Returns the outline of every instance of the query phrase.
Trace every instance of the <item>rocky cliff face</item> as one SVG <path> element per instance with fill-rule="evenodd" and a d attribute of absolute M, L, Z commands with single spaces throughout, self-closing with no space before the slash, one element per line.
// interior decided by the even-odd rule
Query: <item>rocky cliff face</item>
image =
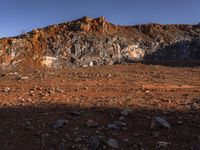
<path fill-rule="evenodd" d="M 200 25 L 165 25 L 153 24 L 130 26 L 116 26 L 106 21 L 104 17 L 93 19 L 89 17 L 85 17 L 71 22 L 50 26 L 40 29 L 33 30 L 33 31 L 16 37 L 0 39 L 0 67 L 17 66 L 36 66 L 59 67 L 82 66 L 82 67 L 98 65 L 110 65 L 118 63 L 141 61 L 187 61 L 200 60 Z"/>

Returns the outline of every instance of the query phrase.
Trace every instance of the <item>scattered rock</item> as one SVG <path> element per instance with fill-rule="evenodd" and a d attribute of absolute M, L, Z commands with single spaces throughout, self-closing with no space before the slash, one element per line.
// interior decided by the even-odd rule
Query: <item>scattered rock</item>
<path fill-rule="evenodd" d="M 108 127 L 108 129 L 115 130 L 119 130 L 120 128 L 118 125 L 114 124 L 109 124 Z"/>
<path fill-rule="evenodd" d="M 178 120 L 177 123 L 179 124 L 183 124 L 183 121 L 182 120 Z"/>
<path fill-rule="evenodd" d="M 99 136 L 92 136 L 90 139 L 89 143 L 92 150 L 97 150 L 98 149 L 100 145 L 100 141 L 98 137 Z"/>
<path fill-rule="evenodd" d="M 107 76 L 109 78 L 113 77 L 111 76 L 113 75 L 109 73 Z"/>
<path fill-rule="evenodd" d="M 120 127 L 125 127 L 127 124 L 124 122 L 120 121 L 116 121 L 113 123 Z"/>
<path fill-rule="evenodd" d="M 155 138 L 159 137 L 160 134 L 161 133 L 156 131 L 152 133 L 153 137 Z"/>
<path fill-rule="evenodd" d="M 33 127 L 30 121 L 26 121 L 24 125 L 25 130 L 29 131 L 33 130 Z"/>
<path fill-rule="evenodd" d="M 52 127 L 55 129 L 59 128 L 67 124 L 68 124 L 69 121 L 64 119 L 60 119 L 58 120 L 52 124 Z"/>
<path fill-rule="evenodd" d="M 171 125 L 164 119 L 160 117 L 153 117 L 151 123 L 151 127 L 152 129 L 156 127 L 162 126 L 169 129 L 170 131 L 171 129 Z"/>
<path fill-rule="evenodd" d="M 81 112 L 79 111 L 70 111 L 69 113 L 72 115 L 76 116 L 80 116 L 81 114 Z"/>
<path fill-rule="evenodd" d="M 6 87 L 1 91 L 4 92 L 10 92 L 11 88 L 10 87 Z"/>
<path fill-rule="evenodd" d="M 164 141 L 158 141 L 156 144 L 156 148 L 167 148 L 168 146 L 168 145 L 172 144 Z"/>
<path fill-rule="evenodd" d="M 120 146 L 117 140 L 113 139 L 114 138 L 109 138 L 107 143 L 108 143 L 109 146 L 113 148 L 118 149 L 120 148 Z"/>
<path fill-rule="evenodd" d="M 28 80 L 29 78 L 30 77 L 24 76 L 19 79 L 24 80 Z"/>
<path fill-rule="evenodd" d="M 127 116 L 128 115 L 133 111 L 129 108 L 126 108 L 121 111 L 121 115 Z"/>
<path fill-rule="evenodd" d="M 99 124 L 95 121 L 91 119 L 90 118 L 87 122 L 87 127 L 94 128 L 96 128 L 98 125 Z"/>

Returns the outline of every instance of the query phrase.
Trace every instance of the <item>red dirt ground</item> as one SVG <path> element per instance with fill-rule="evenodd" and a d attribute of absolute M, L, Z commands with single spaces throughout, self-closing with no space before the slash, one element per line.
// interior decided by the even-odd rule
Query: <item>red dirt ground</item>
<path fill-rule="evenodd" d="M 126 150 L 138 150 L 161 149 L 178 150 L 191 149 L 200 150 L 200 67 L 176 67 L 152 65 L 146 65 L 138 63 L 131 65 L 119 65 L 99 67 L 63 69 L 48 69 L 6 70 L 1 70 L 0 77 L 0 150 L 19 150 L 26 149 L 33 150 L 40 149 L 51 150 L 78 149 L 82 150 L 99 149 L 113 149 L 107 144 L 108 138 L 113 138 L 119 143 L 119 149 Z M 164 118 L 171 126 L 171 130 L 166 129 L 161 127 L 151 128 L 151 122 L 152 118 L 158 116 Z M 60 119 L 67 119 L 68 123 L 57 129 L 53 129 L 51 124 Z M 115 131 L 108 128 L 107 126 L 121 119 L 122 126 Z M 87 121 L 91 119 L 97 124 L 93 127 L 87 126 Z M 121 110 L 130 110 L 130 112 L 122 118 Z M 168 143 L 158 146 L 159 141 Z M 94 137 L 97 139 L 97 143 L 93 141 Z"/>

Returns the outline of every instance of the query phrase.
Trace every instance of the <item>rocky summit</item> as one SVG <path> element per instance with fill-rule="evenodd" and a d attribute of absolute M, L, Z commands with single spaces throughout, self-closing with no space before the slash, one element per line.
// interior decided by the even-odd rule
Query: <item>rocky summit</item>
<path fill-rule="evenodd" d="M 121 26 L 110 23 L 103 17 L 95 18 L 95 19 L 88 17 L 83 17 L 83 18 L 73 21 L 50 26 L 44 28 L 36 29 L 30 32 L 14 37 L 0 39 L 0 66 L 3 68 L 7 67 L 28 66 L 64 67 L 70 67 L 77 66 L 81 67 L 107 65 L 112 65 L 114 64 L 140 61 L 149 62 L 161 62 L 182 61 L 187 62 L 200 60 L 200 25 L 171 25 L 149 24 L 129 26 Z"/>

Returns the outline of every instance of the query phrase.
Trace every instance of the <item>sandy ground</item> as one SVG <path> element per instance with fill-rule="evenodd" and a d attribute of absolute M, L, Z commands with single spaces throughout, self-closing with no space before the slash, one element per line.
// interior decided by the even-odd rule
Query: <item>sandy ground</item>
<path fill-rule="evenodd" d="M 0 150 L 20 150 L 24 149 L 35 150 L 57 150 L 72 149 L 89 150 L 102 149 L 143 150 L 160 149 L 179 150 L 189 149 L 200 150 L 200 67 L 176 67 L 152 65 L 146 65 L 138 63 L 131 65 L 119 65 L 99 67 L 63 69 L 51 69 L 1 70 L 0 75 Z M 166 124 L 156 122 L 154 117 L 159 117 L 169 123 L 170 128 L 166 127 Z"/>

